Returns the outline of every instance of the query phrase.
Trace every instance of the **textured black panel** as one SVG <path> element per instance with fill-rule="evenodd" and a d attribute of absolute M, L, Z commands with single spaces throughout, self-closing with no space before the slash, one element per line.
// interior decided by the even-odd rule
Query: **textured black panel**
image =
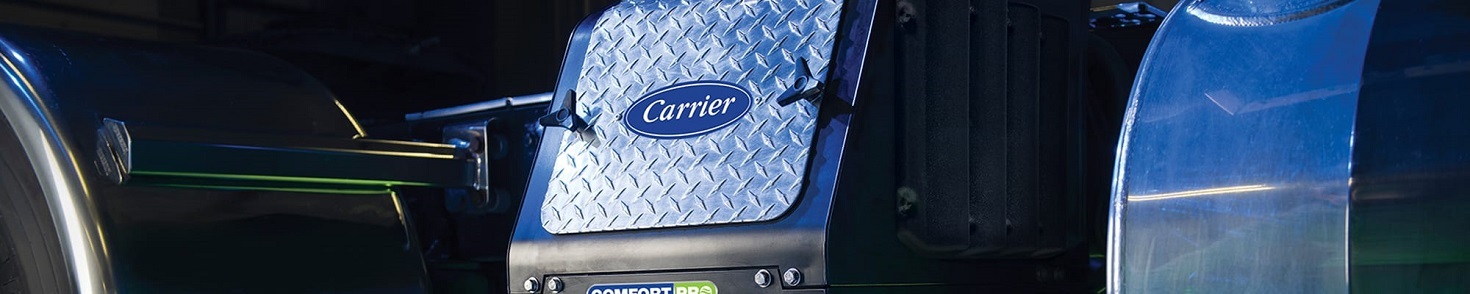
<path fill-rule="evenodd" d="M 900 37 L 903 78 L 900 87 L 905 95 L 900 99 L 903 106 L 905 138 L 921 138 L 902 146 L 904 155 L 904 182 L 923 194 L 924 205 L 906 223 L 917 237 L 924 239 L 925 245 L 937 250 L 959 250 L 967 246 L 966 198 L 966 185 L 969 142 L 963 134 L 967 132 L 968 88 L 942 86 L 968 83 L 968 64 L 960 61 L 966 60 L 969 53 L 968 30 L 968 3 L 949 1 L 915 1 L 916 21 L 906 24 L 909 34 Z"/>
<path fill-rule="evenodd" d="M 914 208 L 900 212 L 899 237 L 913 249 L 940 257 L 1046 257 L 1063 251 L 1069 234 L 1080 234 L 1073 200 L 1080 190 L 1080 152 L 1083 148 L 1080 111 L 1074 109 L 1080 104 L 1081 72 L 1080 16 L 1085 3 L 1046 3 L 1042 6 L 1009 1 L 972 1 L 966 4 L 949 1 L 899 1 L 899 15 L 911 11 L 914 20 L 899 23 L 897 69 L 899 127 L 900 206 L 912 200 Z"/>
<path fill-rule="evenodd" d="M 973 146 L 1005 146 L 1008 141 L 1006 134 L 1008 128 L 1007 119 L 1008 104 L 1007 96 L 1008 50 L 1009 38 L 1008 34 L 985 32 L 1005 32 L 1009 22 L 1007 3 L 1003 1 L 975 1 L 976 11 L 971 27 L 970 40 L 973 47 L 971 54 L 971 76 L 975 77 L 971 82 L 971 99 L 975 101 L 970 107 L 970 141 Z M 968 205 L 972 214 L 998 217 L 984 217 L 971 219 L 973 230 L 970 236 L 981 239 L 997 239 L 1006 237 L 1007 228 L 1005 219 L 997 216 L 1005 215 L 1006 207 L 1004 203 L 1007 194 L 1005 182 L 1008 172 L 1006 161 L 1009 154 L 1003 149 L 994 149 L 989 152 L 980 152 L 972 155 L 970 165 L 974 180 L 970 184 L 970 200 Z M 981 244 L 972 250 L 998 250 L 1002 244 Z"/>

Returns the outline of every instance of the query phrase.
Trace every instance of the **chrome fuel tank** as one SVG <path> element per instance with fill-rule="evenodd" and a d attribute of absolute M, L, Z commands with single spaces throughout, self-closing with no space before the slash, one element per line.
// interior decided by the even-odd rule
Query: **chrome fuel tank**
<path fill-rule="evenodd" d="M 1464 65 L 1470 58 L 1470 44 L 1465 43 L 1470 6 L 1453 1 L 1187 1 L 1177 7 L 1155 37 L 1135 87 L 1121 144 L 1114 189 L 1109 258 L 1109 289 L 1119 292 L 1341 293 L 1463 292 L 1470 289 L 1466 281 L 1468 218 L 1458 211 L 1470 202 L 1458 184 L 1466 179 L 1464 87 L 1470 80 Z"/>

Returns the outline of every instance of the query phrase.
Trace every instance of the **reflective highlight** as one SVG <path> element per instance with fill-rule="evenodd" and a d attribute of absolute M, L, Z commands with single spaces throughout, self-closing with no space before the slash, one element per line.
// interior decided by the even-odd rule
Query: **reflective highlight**
<path fill-rule="evenodd" d="M 369 180 L 353 179 L 322 178 L 306 177 L 280 176 L 256 175 L 228 174 L 191 173 L 183 172 L 166 172 L 144 171 L 136 171 L 131 174 L 142 176 L 163 176 L 220 179 L 247 180 L 291 182 L 354 185 L 383 186 L 385 189 L 390 186 L 430 186 L 429 183 L 408 182 L 400 181 Z"/>
<path fill-rule="evenodd" d="M 110 271 L 103 265 L 107 263 L 106 251 L 99 228 L 95 227 L 94 213 L 87 199 L 88 195 L 76 162 L 65 146 L 70 145 L 59 134 L 57 127 L 47 119 L 47 109 L 37 101 L 37 91 L 17 62 L 25 60 L 20 53 L 12 50 L 10 45 L 0 39 L 0 48 L 7 51 L 0 59 L 4 64 L 3 71 L 10 84 L 0 91 L 0 108 L 14 127 L 40 182 L 62 243 L 65 248 L 64 253 L 76 292 L 85 294 L 109 292 Z"/>
<path fill-rule="evenodd" d="M 1276 0 L 1272 1 L 1244 0 L 1209 1 L 1197 0 L 1186 7 L 1185 11 L 1201 20 L 1220 25 L 1249 27 L 1273 25 L 1307 18 L 1333 10 L 1353 2 L 1353 0 Z"/>
<path fill-rule="evenodd" d="M 1270 190 L 1276 188 L 1265 185 L 1246 185 L 1244 186 L 1238 186 L 1217 188 L 1203 189 L 1169 193 L 1141 195 L 1129 195 L 1127 201 L 1147 201 L 1162 200 L 1191 197 L 1214 195 L 1239 193 Z"/>

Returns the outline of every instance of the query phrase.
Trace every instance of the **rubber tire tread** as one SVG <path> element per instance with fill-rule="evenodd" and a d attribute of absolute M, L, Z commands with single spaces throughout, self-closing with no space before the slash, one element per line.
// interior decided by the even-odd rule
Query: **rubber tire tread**
<path fill-rule="evenodd" d="M 70 287 L 70 280 L 59 236 L 39 181 L 15 132 L 3 113 L 0 113 L 0 294 L 23 293 L 73 293 L 75 288 Z"/>

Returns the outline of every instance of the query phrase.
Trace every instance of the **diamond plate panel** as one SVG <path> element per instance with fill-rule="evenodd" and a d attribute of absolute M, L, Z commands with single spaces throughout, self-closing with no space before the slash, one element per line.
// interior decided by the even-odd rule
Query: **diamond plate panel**
<path fill-rule="evenodd" d="M 782 107 L 775 102 L 794 80 L 799 66 L 809 66 L 820 80 L 825 78 L 842 4 L 840 0 L 798 0 L 726 1 L 628 1 L 607 9 L 594 28 L 577 86 L 578 109 L 597 135 L 597 140 L 584 140 L 569 131 L 562 140 L 541 212 L 542 227 L 555 234 L 763 221 L 782 215 L 800 195 L 816 121 L 817 107 L 804 101 Z M 750 112 L 731 126 L 703 135 L 680 139 L 654 139 L 636 135 L 620 123 L 622 112 L 640 97 L 653 90 L 678 83 L 700 80 L 717 80 L 739 84 L 750 91 L 754 103 Z M 799 64 L 798 58 L 806 58 L 809 64 Z"/>

